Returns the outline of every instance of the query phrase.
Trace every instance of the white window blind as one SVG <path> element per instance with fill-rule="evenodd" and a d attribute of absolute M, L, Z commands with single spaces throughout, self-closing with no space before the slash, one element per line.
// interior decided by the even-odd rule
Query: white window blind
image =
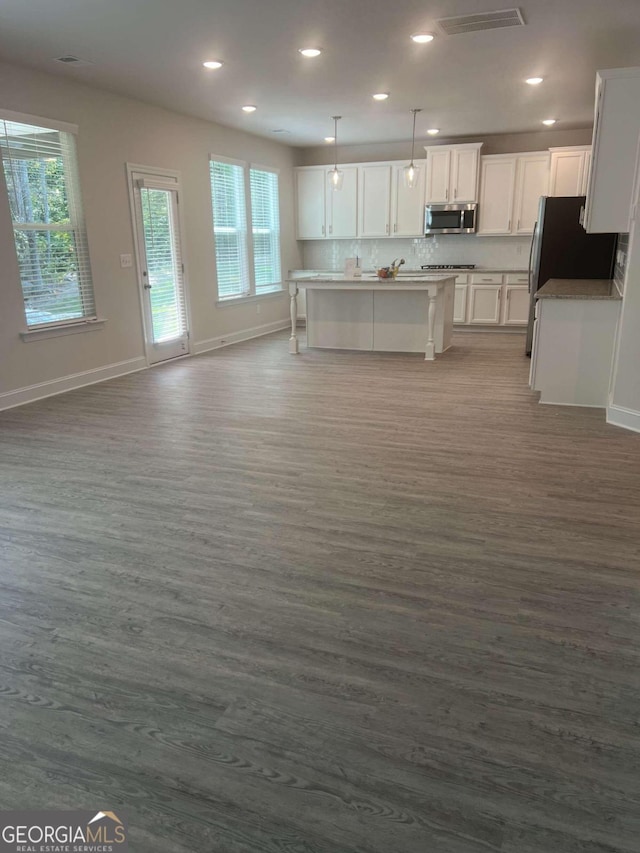
<path fill-rule="evenodd" d="M 248 258 L 246 205 L 245 196 L 245 168 L 241 165 L 212 160 L 210 164 L 211 184 L 218 287 L 218 294 L 220 299 L 249 295 L 251 289 L 250 282 Z"/>
<path fill-rule="evenodd" d="M 267 292 L 281 287 L 280 233 L 278 175 L 272 171 L 250 168 L 250 184 L 255 287 L 256 293 Z"/>
<path fill-rule="evenodd" d="M 96 317 L 87 241 L 81 202 L 74 135 L 68 132 L 0 118 L 0 146 L 14 231 L 27 324 L 30 328 Z"/>

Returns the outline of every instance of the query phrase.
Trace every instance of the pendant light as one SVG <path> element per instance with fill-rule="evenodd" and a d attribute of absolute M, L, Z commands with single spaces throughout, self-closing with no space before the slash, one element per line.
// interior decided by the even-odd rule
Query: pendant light
<path fill-rule="evenodd" d="M 410 110 L 413 115 L 412 148 L 411 151 L 411 161 L 409 165 L 404 168 L 404 178 L 405 186 L 411 189 L 417 187 L 418 181 L 419 167 L 416 166 L 414 162 L 415 137 L 416 121 L 416 114 L 422 110 L 418 108 L 415 108 Z"/>
<path fill-rule="evenodd" d="M 337 148 L 338 144 L 338 134 L 337 130 L 338 122 L 341 118 L 341 116 L 332 116 L 334 123 L 334 137 L 335 159 L 334 168 L 329 173 L 329 179 L 331 186 L 334 191 L 342 190 L 344 172 L 338 169 L 338 152 Z"/>

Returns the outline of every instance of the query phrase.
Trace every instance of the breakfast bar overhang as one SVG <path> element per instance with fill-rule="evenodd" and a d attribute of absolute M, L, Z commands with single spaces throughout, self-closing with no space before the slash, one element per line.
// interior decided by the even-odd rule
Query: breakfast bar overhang
<path fill-rule="evenodd" d="M 297 297 L 300 289 L 306 290 L 307 347 L 386 352 L 425 352 L 425 360 L 430 361 L 450 347 L 453 325 L 455 277 L 438 275 L 380 279 L 376 276 L 363 276 L 359 278 L 332 277 L 315 275 L 288 279 L 291 314 L 291 336 L 289 342 L 289 353 L 296 354 L 300 351 L 297 333 Z"/>

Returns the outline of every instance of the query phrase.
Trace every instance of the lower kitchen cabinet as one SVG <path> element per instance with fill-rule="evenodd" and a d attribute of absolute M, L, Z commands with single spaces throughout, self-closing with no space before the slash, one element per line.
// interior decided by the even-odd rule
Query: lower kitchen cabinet
<path fill-rule="evenodd" d="M 530 295 L 527 286 L 520 285 L 504 284 L 502 312 L 502 325 L 526 325 L 528 321 L 530 302 Z"/>
<path fill-rule="evenodd" d="M 456 277 L 454 310 L 454 321 L 455 325 L 512 326 L 523 327 L 527 325 L 529 313 L 528 273 L 485 273 L 477 272 L 470 275 L 463 274 Z"/>
<path fill-rule="evenodd" d="M 467 310 L 468 288 L 468 284 L 460 284 L 456 283 L 455 287 L 454 304 L 454 316 L 453 320 L 454 324 L 464 324 L 467 320 Z"/>
<path fill-rule="evenodd" d="M 502 284 L 475 284 L 473 283 L 469 285 L 469 315 L 468 320 L 469 324 L 496 325 L 500 324 L 501 313 L 500 311 Z"/>

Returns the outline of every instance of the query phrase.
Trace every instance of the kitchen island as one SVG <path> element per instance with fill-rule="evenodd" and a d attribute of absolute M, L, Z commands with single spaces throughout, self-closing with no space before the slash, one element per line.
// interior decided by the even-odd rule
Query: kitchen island
<path fill-rule="evenodd" d="M 297 298 L 300 288 L 306 291 L 307 347 L 390 352 L 425 352 L 425 360 L 430 361 L 450 347 L 453 323 L 455 276 L 440 274 L 401 276 L 396 279 L 380 279 L 374 275 L 364 275 L 358 278 L 346 278 L 340 275 L 324 275 L 296 276 L 288 280 L 291 308 L 291 335 L 289 343 L 289 352 L 296 355 L 299 351 L 297 332 Z"/>

